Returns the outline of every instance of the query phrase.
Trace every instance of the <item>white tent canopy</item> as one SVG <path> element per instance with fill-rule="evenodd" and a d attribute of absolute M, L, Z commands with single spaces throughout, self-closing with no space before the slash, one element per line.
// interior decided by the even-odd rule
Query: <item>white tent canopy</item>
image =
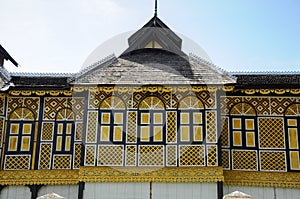
<path fill-rule="evenodd" d="M 235 191 L 231 193 L 224 196 L 223 199 L 249 199 L 253 198 L 249 195 L 238 191 Z"/>
<path fill-rule="evenodd" d="M 49 194 L 47 194 L 39 197 L 36 199 L 67 199 L 57 194 L 53 193 Z"/>

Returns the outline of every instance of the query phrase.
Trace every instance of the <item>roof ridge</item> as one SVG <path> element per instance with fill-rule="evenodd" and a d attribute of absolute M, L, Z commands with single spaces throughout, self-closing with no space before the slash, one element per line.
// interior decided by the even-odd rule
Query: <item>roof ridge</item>
<path fill-rule="evenodd" d="M 102 65 L 105 66 L 107 62 L 111 63 L 108 61 L 115 60 L 116 58 L 115 54 L 110 54 L 112 55 L 109 55 L 100 60 L 95 62 L 95 63 L 92 64 L 87 67 L 84 68 L 77 73 L 75 73 L 75 78 L 76 78 L 96 68 Z"/>
<path fill-rule="evenodd" d="M 223 69 L 218 66 L 210 61 L 204 59 L 192 53 L 191 54 L 190 52 L 189 57 L 193 59 L 199 63 L 204 64 L 208 66 L 212 69 L 219 73 L 219 74 L 228 76 L 231 79 L 235 81 L 238 79 L 230 74 L 230 73 Z"/>
<path fill-rule="evenodd" d="M 300 71 L 230 71 L 229 73 L 232 75 L 252 75 L 250 74 L 257 75 L 300 75 Z"/>
<path fill-rule="evenodd" d="M 11 78 L 10 72 L 6 69 L 4 67 L 0 67 L 0 72 L 3 76 L 5 79 L 9 81 Z"/>
<path fill-rule="evenodd" d="M 69 77 L 75 74 L 76 73 L 64 73 L 48 72 L 10 72 L 11 77 L 12 76 L 16 76 L 33 77 Z"/>

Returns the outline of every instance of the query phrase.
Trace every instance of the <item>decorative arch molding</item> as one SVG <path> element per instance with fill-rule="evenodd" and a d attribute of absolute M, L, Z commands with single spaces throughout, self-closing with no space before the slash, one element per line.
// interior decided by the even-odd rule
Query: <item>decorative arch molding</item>
<path fill-rule="evenodd" d="M 235 104 L 230 108 L 229 113 L 231 115 L 242 115 L 257 116 L 257 113 L 255 108 L 252 104 L 245 102 L 240 102 Z"/>
<path fill-rule="evenodd" d="M 70 108 L 62 108 L 58 110 L 55 117 L 55 120 L 59 121 L 64 120 L 74 120 L 76 119 L 76 115 L 74 111 Z"/>
<path fill-rule="evenodd" d="M 201 100 L 195 96 L 189 95 L 191 96 L 186 96 L 186 97 L 179 101 L 178 105 L 178 109 L 205 109 L 205 106 L 202 100 Z"/>
<path fill-rule="evenodd" d="M 291 104 L 285 109 L 284 114 L 286 116 L 300 116 L 300 103 L 294 103 L 292 104 Z"/>
<path fill-rule="evenodd" d="M 163 101 L 163 100 L 156 96 L 149 96 L 145 98 L 140 101 L 138 108 L 139 109 L 143 110 L 147 109 L 148 111 L 148 109 L 153 110 L 155 109 L 164 110 L 166 106 L 165 105 Z"/>
<path fill-rule="evenodd" d="M 36 120 L 36 115 L 33 110 L 30 109 L 26 107 L 18 107 L 12 111 L 8 117 L 9 120 L 32 120 L 32 121 Z"/>
<path fill-rule="evenodd" d="M 109 97 L 108 97 L 101 101 L 100 105 L 99 106 L 100 109 L 126 109 L 126 105 L 122 98 L 121 98 L 117 96 L 111 96 Z"/>

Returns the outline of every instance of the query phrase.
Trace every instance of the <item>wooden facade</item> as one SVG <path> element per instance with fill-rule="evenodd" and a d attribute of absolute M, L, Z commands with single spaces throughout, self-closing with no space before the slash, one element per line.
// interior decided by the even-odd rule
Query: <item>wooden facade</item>
<path fill-rule="evenodd" d="M 222 198 L 224 190 L 230 191 L 230 186 L 284 188 L 300 189 L 300 166 L 300 74 L 267 73 L 263 74 L 230 74 L 217 68 L 213 64 L 193 55 L 188 56 L 181 49 L 181 39 L 166 26 L 156 15 L 146 25 L 129 39 L 129 48 L 119 57 L 111 56 L 74 74 L 43 74 L 11 73 L 1 68 L 1 81 L 3 86 L 14 85 L 0 92 L 0 186 L 6 194 L 10 193 L 8 187 L 28 186 L 28 197 L 35 198 L 46 191 L 38 191 L 50 186 L 70 187 L 66 190 L 75 190 L 79 199 L 97 197 L 83 191 L 86 189 L 105 190 L 104 186 L 114 186 L 121 182 L 123 187 L 137 186 L 146 187 L 147 191 L 139 194 L 155 198 L 165 198 L 168 190 L 172 192 L 173 186 L 180 186 L 179 190 L 188 185 L 191 190 L 203 190 L 196 196 Z M 200 194 L 206 190 L 211 190 L 205 195 Z"/>

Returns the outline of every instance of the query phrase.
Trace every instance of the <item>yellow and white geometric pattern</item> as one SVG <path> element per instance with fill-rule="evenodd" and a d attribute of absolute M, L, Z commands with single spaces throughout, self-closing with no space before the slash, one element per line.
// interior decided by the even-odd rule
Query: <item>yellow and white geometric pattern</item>
<path fill-rule="evenodd" d="M 164 146 L 156 145 L 151 146 L 147 145 L 143 145 L 139 146 L 139 166 L 164 166 Z"/>
<path fill-rule="evenodd" d="M 264 171 L 286 171 L 286 153 L 282 151 L 260 151 L 260 160 L 261 170 Z"/>
<path fill-rule="evenodd" d="M 54 155 L 53 160 L 53 169 L 71 169 L 71 155 Z"/>
<path fill-rule="evenodd" d="M 123 145 L 100 145 L 98 148 L 98 160 L 97 165 L 100 166 L 121 166 L 123 165 L 123 161 L 124 149 Z"/>
<path fill-rule="evenodd" d="M 218 166 L 218 157 L 217 146 L 213 145 L 208 145 L 206 150 L 207 154 L 206 156 L 207 158 L 207 166 Z"/>
<path fill-rule="evenodd" d="M 177 166 L 177 162 L 178 158 L 177 153 L 177 146 L 175 145 L 168 145 L 167 147 L 166 145 L 167 153 L 167 159 L 166 166 Z"/>
<path fill-rule="evenodd" d="M 73 168 L 75 169 L 79 169 L 81 161 L 81 152 L 82 148 L 81 144 L 75 144 L 74 150 L 74 154 L 73 159 L 74 159 L 73 161 L 74 163 Z"/>
<path fill-rule="evenodd" d="M 136 166 L 137 149 L 137 146 L 135 145 L 127 145 L 126 148 L 126 158 L 125 163 L 126 161 L 126 166 Z"/>
<path fill-rule="evenodd" d="M 284 128 L 284 123 L 282 118 L 259 118 L 259 144 L 260 148 L 266 148 L 281 149 L 285 148 Z"/>
<path fill-rule="evenodd" d="M 167 143 L 176 143 L 177 141 L 177 123 L 176 114 L 177 116 L 176 112 L 170 112 L 172 111 L 168 112 L 167 113 Z"/>
<path fill-rule="evenodd" d="M 30 169 L 31 157 L 30 155 L 6 155 L 5 158 L 4 170 L 26 170 Z"/>
<path fill-rule="evenodd" d="M 43 122 L 42 125 L 42 133 L 41 140 L 44 141 L 52 141 L 53 139 L 54 123 L 55 122 Z"/>
<path fill-rule="evenodd" d="M 97 134 L 98 118 L 98 112 L 96 111 L 90 111 L 88 112 L 87 121 L 87 125 L 86 142 L 89 143 L 95 143 L 97 140 Z"/>
<path fill-rule="evenodd" d="M 5 97 L 4 96 L 0 96 L 0 115 L 4 115 L 5 105 Z"/>
<path fill-rule="evenodd" d="M 137 112 L 130 111 L 129 113 L 128 111 L 127 118 L 127 127 L 126 142 L 129 143 L 136 143 L 137 141 Z"/>
<path fill-rule="evenodd" d="M 39 115 L 39 111 L 40 107 L 39 106 L 40 102 L 40 98 L 38 97 L 8 97 L 7 115 L 8 117 L 9 115 L 10 119 L 17 120 L 20 118 L 32 120 L 37 119 Z M 11 115 L 12 112 L 17 109 L 17 111 L 19 107 L 19 109 L 19 113 L 15 112 L 14 115 Z M 32 112 L 27 111 L 27 110 L 31 110 Z M 21 107 L 25 107 L 22 109 L 20 109 Z"/>
<path fill-rule="evenodd" d="M 84 165 L 87 166 L 95 166 L 96 150 L 96 146 L 94 145 L 86 145 L 85 148 L 85 160 Z"/>
<path fill-rule="evenodd" d="M 39 169 L 50 169 L 51 162 L 52 148 L 52 144 L 48 143 L 46 144 L 41 144 L 40 150 L 40 154 L 39 158 L 40 156 L 39 165 Z"/>
<path fill-rule="evenodd" d="M 224 149 L 222 151 L 222 167 L 225 169 L 230 169 L 230 150 Z"/>
<path fill-rule="evenodd" d="M 258 170 L 257 165 L 258 165 L 257 158 L 257 151 L 253 150 L 232 150 L 232 166 L 233 170 Z"/>
<path fill-rule="evenodd" d="M 2 147 L 2 138 L 4 134 L 5 117 L 4 119 L 4 117 L 0 117 L 0 147 Z"/>
<path fill-rule="evenodd" d="M 217 113 L 214 111 L 207 111 L 206 114 L 206 142 L 209 143 L 216 143 L 217 141 Z"/>
<path fill-rule="evenodd" d="M 179 162 L 180 166 L 205 166 L 205 146 L 201 145 L 181 145 L 183 146 L 179 146 L 180 161 Z"/>
<path fill-rule="evenodd" d="M 76 115 L 76 120 L 81 120 L 83 119 L 84 111 L 84 98 L 78 97 L 80 98 L 74 98 L 56 97 L 46 97 L 44 101 L 43 119 L 46 120 L 54 120 L 56 116 L 57 111 L 58 111 L 61 109 L 67 108 L 72 110 Z"/>
<path fill-rule="evenodd" d="M 222 117 L 221 120 L 221 139 L 222 147 L 229 147 L 229 139 L 230 141 L 229 136 L 229 119 L 226 117 Z"/>

